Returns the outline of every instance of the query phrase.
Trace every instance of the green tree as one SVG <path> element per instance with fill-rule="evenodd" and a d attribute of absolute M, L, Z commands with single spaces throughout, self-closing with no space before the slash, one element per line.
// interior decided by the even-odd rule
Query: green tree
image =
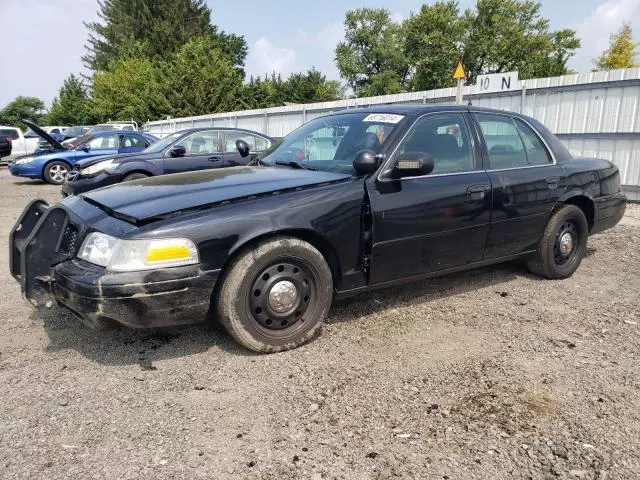
<path fill-rule="evenodd" d="M 410 82 L 412 90 L 424 90 L 449 87 L 452 83 L 451 77 L 456 61 L 462 58 L 463 48 L 467 30 L 467 22 L 460 15 L 457 2 L 453 1 L 439 2 L 432 5 L 423 5 L 418 13 L 412 16 L 405 22 L 406 38 L 404 46 L 405 54 L 413 69 L 414 73 Z"/>
<path fill-rule="evenodd" d="M 14 126 L 26 129 L 26 126 L 19 121 L 24 118 L 29 119 L 39 124 L 46 118 L 44 102 L 36 97 L 18 96 L 0 111 L 0 124 L 10 126 Z"/>
<path fill-rule="evenodd" d="M 215 40 L 205 37 L 192 39 L 182 47 L 164 67 L 163 72 L 162 88 L 166 99 L 171 108 L 171 114 L 177 116 L 187 116 L 229 111 L 233 111 L 238 107 L 242 93 L 244 75 L 235 68 L 230 58 L 219 46 Z"/>
<path fill-rule="evenodd" d="M 130 59 L 116 59 L 111 61 L 107 71 L 96 72 L 93 77 L 93 87 L 92 91 L 93 111 L 100 121 L 134 119 L 139 123 L 152 119 L 160 118 L 168 114 L 173 114 L 173 110 L 164 95 L 165 90 L 161 71 L 153 65 L 151 60 L 144 58 L 132 58 Z"/>
<path fill-rule="evenodd" d="M 362 8 L 347 12 L 345 19 L 345 40 L 337 45 L 335 52 L 337 68 L 357 96 L 367 96 L 400 92 L 407 89 L 410 67 L 405 55 L 404 42 L 404 29 L 402 25 L 394 22 L 389 11 L 385 9 Z"/>
<path fill-rule="evenodd" d="M 295 73 L 289 76 L 282 86 L 282 96 L 284 102 L 299 103 L 311 103 L 337 100 L 343 97 L 344 93 L 338 81 L 327 80 L 326 76 L 314 68 L 302 73 Z"/>
<path fill-rule="evenodd" d="M 220 31 L 211 22 L 211 12 L 204 0 L 98 0 L 98 14 L 100 21 L 85 24 L 90 32 L 83 61 L 88 68 L 94 71 L 106 71 L 113 60 L 125 57 L 127 47 L 133 43 L 142 50 L 143 55 L 153 60 L 164 60 L 192 39 L 199 37 L 211 38 L 223 52 L 229 56 L 233 65 L 240 69 L 244 66 L 247 49 L 246 41 L 241 37 Z"/>
<path fill-rule="evenodd" d="M 610 45 L 594 62 L 596 70 L 608 70 L 637 67 L 640 66 L 636 61 L 638 54 L 636 50 L 640 44 L 633 41 L 633 36 L 630 24 L 624 23 L 620 30 L 610 37 Z"/>
<path fill-rule="evenodd" d="M 540 12 L 541 4 L 533 0 L 478 0 L 475 12 L 467 9 L 464 16 L 468 31 L 465 37 L 463 61 L 473 81 L 477 75 L 517 70 L 522 79 L 537 77 L 561 75 L 568 73 L 566 63 L 580 45 L 580 41 L 575 37 L 575 31 L 568 29 L 552 32 L 549 27 L 549 20 L 542 18 Z"/>
<path fill-rule="evenodd" d="M 53 100 L 51 108 L 48 115 L 48 122 L 54 125 L 84 125 L 92 123 L 93 119 L 90 100 L 86 88 L 82 83 L 81 79 L 71 74 L 64 82 L 58 93 L 57 97 Z"/>
<path fill-rule="evenodd" d="M 478 0 L 476 8 L 461 12 L 455 0 L 442 0 L 429 5 L 423 5 L 419 11 L 401 24 L 394 23 L 386 10 L 361 9 L 348 12 L 345 21 L 345 41 L 339 44 L 336 50 L 336 63 L 342 76 L 357 95 L 389 94 L 409 90 L 420 90 L 452 86 L 452 73 L 457 61 L 463 60 L 470 76 L 469 80 L 472 84 L 478 75 L 518 70 L 522 79 L 567 74 L 567 62 L 581 44 L 571 29 L 551 31 L 548 20 L 541 16 L 539 2 L 532 0 Z"/>

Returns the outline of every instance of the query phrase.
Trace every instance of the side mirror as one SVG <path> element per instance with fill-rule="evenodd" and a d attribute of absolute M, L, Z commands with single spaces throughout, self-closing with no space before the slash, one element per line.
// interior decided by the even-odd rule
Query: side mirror
<path fill-rule="evenodd" d="M 87 143 L 80 147 L 80 151 L 81 150 L 85 152 L 89 152 L 91 149 L 90 145 Z"/>
<path fill-rule="evenodd" d="M 356 155 L 353 161 L 353 166 L 358 174 L 366 174 L 372 172 L 377 168 L 378 162 L 376 153 L 370 150 L 360 150 Z"/>
<path fill-rule="evenodd" d="M 405 152 L 399 156 L 393 168 L 393 177 L 397 178 L 428 175 L 434 170 L 434 160 L 432 156 L 423 152 Z"/>
<path fill-rule="evenodd" d="M 242 158 L 249 156 L 250 152 L 250 148 L 247 142 L 241 139 L 239 139 L 234 143 L 236 143 L 236 147 Z"/>
<path fill-rule="evenodd" d="M 186 148 L 182 145 L 175 145 L 170 151 L 170 155 L 173 157 L 180 157 L 185 155 L 186 153 Z"/>

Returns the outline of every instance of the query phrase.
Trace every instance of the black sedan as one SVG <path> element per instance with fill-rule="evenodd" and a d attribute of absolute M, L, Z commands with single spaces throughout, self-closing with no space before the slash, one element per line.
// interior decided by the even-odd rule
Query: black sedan
<path fill-rule="evenodd" d="M 586 252 L 588 236 L 616 225 L 625 213 L 626 197 L 620 192 L 619 170 L 607 160 L 573 158 L 561 142 L 536 120 L 516 114 L 462 106 L 389 106 L 345 111 L 312 120 L 288 136 L 256 165 L 178 174 L 137 181 L 67 198 L 54 207 L 36 200 L 26 208 L 11 234 L 11 272 L 21 283 L 24 296 L 39 309 L 61 304 L 95 327 L 116 323 L 134 327 L 151 327 L 203 322 L 210 311 L 239 343 L 258 352 L 273 352 L 294 348 L 315 336 L 335 297 L 516 259 L 525 259 L 531 271 L 550 279 L 564 279 L 575 272 Z"/>
<path fill-rule="evenodd" d="M 63 196 L 82 193 L 98 188 L 126 181 L 173 173 L 245 165 L 258 154 L 266 150 L 274 143 L 273 139 L 259 133 L 242 129 L 220 128 L 199 128 L 185 130 L 171 134 L 139 153 L 128 155 L 94 158 L 79 162 L 68 175 L 62 189 Z M 236 146 L 237 141 L 249 149 L 239 152 Z"/>

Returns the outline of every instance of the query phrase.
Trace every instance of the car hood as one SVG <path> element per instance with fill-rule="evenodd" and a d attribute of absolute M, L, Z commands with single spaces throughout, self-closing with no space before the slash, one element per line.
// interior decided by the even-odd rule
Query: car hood
<path fill-rule="evenodd" d="M 346 180 L 352 177 L 348 174 L 275 167 L 235 167 L 166 175 L 124 183 L 92 191 L 81 195 L 84 200 L 97 206 L 115 216 L 135 224 L 142 224 L 176 214 L 215 206 L 228 201 L 244 199 L 256 196 L 305 188 Z"/>
<path fill-rule="evenodd" d="M 47 143 L 52 146 L 53 149 L 59 151 L 63 151 L 67 150 L 60 142 L 53 137 L 38 126 L 38 125 L 31 121 L 26 119 L 22 119 L 21 121 L 30 128 Z"/>

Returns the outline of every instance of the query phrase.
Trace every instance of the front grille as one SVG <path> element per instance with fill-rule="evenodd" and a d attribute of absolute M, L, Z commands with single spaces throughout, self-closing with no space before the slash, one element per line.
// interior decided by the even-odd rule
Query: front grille
<path fill-rule="evenodd" d="M 75 255 L 78 245 L 78 238 L 79 236 L 77 228 L 73 224 L 68 224 L 64 232 L 60 245 L 59 249 L 59 253 L 66 255 Z"/>

